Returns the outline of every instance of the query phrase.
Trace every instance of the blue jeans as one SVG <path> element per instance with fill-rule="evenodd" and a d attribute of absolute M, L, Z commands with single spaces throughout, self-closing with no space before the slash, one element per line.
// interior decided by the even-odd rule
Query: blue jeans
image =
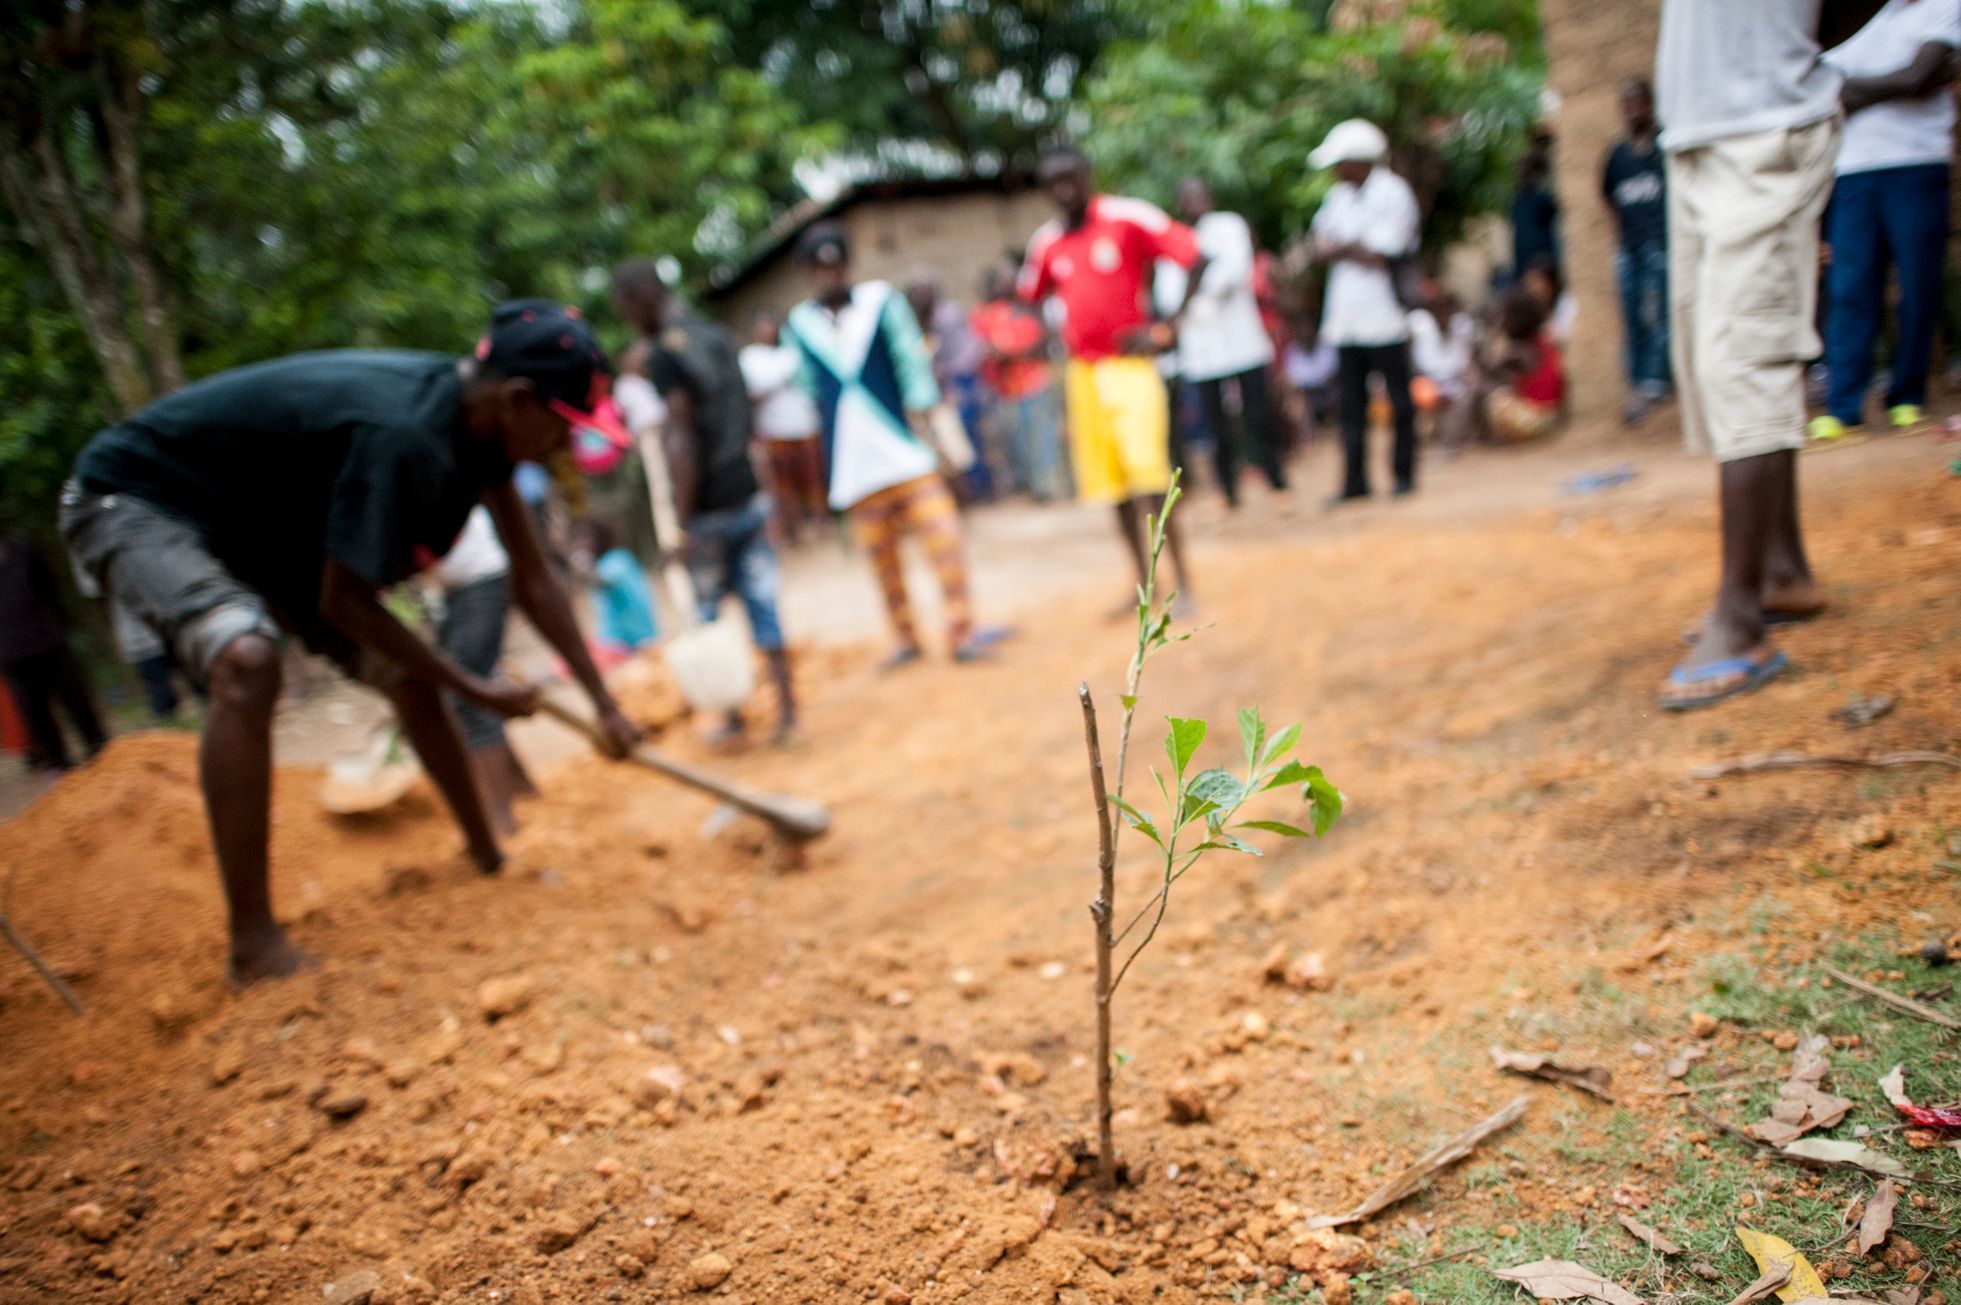
<path fill-rule="evenodd" d="M 1051 385 L 1023 398 L 1004 398 L 997 401 L 997 431 L 1004 437 L 1016 485 L 1028 491 L 1040 502 L 1063 498 L 1067 492 L 1061 460 L 1061 415 L 1055 386 Z"/>
<path fill-rule="evenodd" d="M 1620 247 L 1616 254 L 1616 268 L 1624 326 L 1625 364 L 1630 390 L 1653 398 L 1666 392 L 1671 382 L 1669 327 L 1668 255 L 1665 246 L 1652 245 L 1643 247 Z"/>
<path fill-rule="evenodd" d="M 743 603 L 756 647 L 765 652 L 781 651 L 786 645 L 777 609 L 780 580 L 779 561 L 767 537 L 770 503 L 766 494 L 759 494 L 745 506 L 698 514 L 687 523 L 690 572 L 696 587 L 702 620 L 715 621 L 722 600 L 733 592 Z"/>
<path fill-rule="evenodd" d="M 1869 170 L 1839 177 L 1825 223 L 1831 249 L 1825 334 L 1829 413 L 1848 425 L 1861 424 L 1885 302 L 1889 266 L 1897 269 L 1899 289 L 1898 333 L 1886 406 L 1925 404 L 1934 332 L 1940 310 L 1949 213 L 1949 167 L 1945 163 Z"/>

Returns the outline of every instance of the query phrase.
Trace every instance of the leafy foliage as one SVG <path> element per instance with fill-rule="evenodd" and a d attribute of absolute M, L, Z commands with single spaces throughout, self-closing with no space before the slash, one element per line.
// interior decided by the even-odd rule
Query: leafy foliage
<path fill-rule="evenodd" d="M 1191 633 L 1170 634 L 1172 594 L 1158 594 L 1157 573 L 1167 539 L 1167 524 L 1183 493 L 1176 474 L 1159 513 L 1153 518 L 1144 580 L 1139 587 L 1137 636 L 1123 694 L 1115 786 L 1107 799 L 1125 823 L 1158 847 L 1163 878 L 1159 890 L 1121 930 L 1112 930 L 1111 944 L 1121 943 L 1148 917 L 1150 925 L 1120 965 L 1108 989 L 1112 992 L 1153 937 L 1167 910 L 1172 888 L 1208 851 L 1232 851 L 1257 857 L 1264 854 L 1236 831 L 1255 830 L 1292 839 L 1326 835 L 1342 812 L 1345 798 L 1319 769 L 1290 758 L 1303 732 L 1297 723 L 1271 733 L 1258 707 L 1240 708 L 1236 715 L 1242 747 L 1242 772 L 1216 767 L 1194 771 L 1193 764 L 1209 733 L 1206 720 L 1168 717 L 1164 746 L 1170 775 L 1152 772 L 1166 808 L 1155 819 L 1124 796 L 1125 769 L 1143 669 L 1153 655 L 1171 643 L 1191 638 Z M 1265 792 L 1296 786 L 1309 809 L 1312 832 L 1279 820 L 1235 820 L 1246 804 Z M 1189 830 L 1198 842 L 1185 842 Z"/>
<path fill-rule="evenodd" d="M 1425 6 L 1398 23 L 1334 31 L 1309 23 L 1285 5 L 1242 5 L 1229 0 L 1183 0 L 1159 7 L 1149 32 L 1110 48 L 1084 91 L 1089 147 L 1105 185 L 1169 204 L 1180 177 L 1195 172 L 1211 180 L 1221 205 L 1245 215 L 1268 244 L 1276 246 L 1305 229 L 1331 180 L 1307 165 L 1307 156 L 1336 122 L 1366 116 L 1384 128 L 1395 146 L 1394 161 L 1426 202 L 1426 237 L 1434 244 L 1454 240 L 1472 215 L 1501 208 L 1511 185 L 1511 167 L 1536 114 L 1542 77 L 1535 40 L 1523 47 L 1513 41 L 1536 31 L 1535 5 L 1492 0 Z"/>
<path fill-rule="evenodd" d="M 185 370 L 190 378 L 284 352 L 355 345 L 467 350 L 496 299 L 521 294 L 552 295 L 598 308 L 611 264 L 629 254 L 672 255 L 688 275 L 729 254 L 795 195 L 791 166 L 842 139 L 733 56 L 727 28 L 673 0 L 584 0 L 552 7 L 440 0 L 155 0 L 90 5 L 97 45 L 141 69 L 141 148 L 152 252 L 173 289 Z M 81 443 L 116 414 L 75 312 L 16 213 L 0 227 L 0 503 L 10 520 L 48 536 L 57 486 Z M 35 64 L 36 77 L 10 88 L 9 125 L 24 134 L 54 113 L 85 110 L 95 92 L 89 76 L 41 55 L 63 31 L 63 5 L 12 15 L 0 31 L 0 50 Z M 88 132 L 67 132 L 62 147 L 96 233 L 105 231 L 114 198 Z"/>

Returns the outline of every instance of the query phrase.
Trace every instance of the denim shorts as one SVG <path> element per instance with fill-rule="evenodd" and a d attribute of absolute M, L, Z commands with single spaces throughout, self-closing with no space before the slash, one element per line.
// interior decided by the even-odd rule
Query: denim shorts
<path fill-rule="evenodd" d="M 452 589 L 444 595 L 443 612 L 438 629 L 438 645 L 460 666 L 478 677 L 491 677 L 501 660 L 507 619 L 511 603 L 508 575 L 501 573 Z M 505 726 L 501 716 L 449 693 L 466 744 L 472 751 L 505 743 Z"/>
<path fill-rule="evenodd" d="M 237 578 L 212 554 L 198 528 L 142 500 L 121 494 L 94 495 L 71 481 L 62 490 L 59 527 L 72 557 L 106 592 L 161 638 L 181 669 L 201 690 L 208 685 L 210 668 L 222 651 L 238 637 L 252 633 L 277 640 L 280 630 L 264 598 Z"/>
<path fill-rule="evenodd" d="M 687 523 L 690 572 L 695 585 L 703 621 L 713 621 L 724 598 L 733 593 L 742 601 L 756 646 L 765 653 L 784 649 L 785 641 L 777 609 L 780 580 L 780 564 L 766 532 L 771 503 L 766 494 L 759 494 L 743 507 L 698 514 Z"/>

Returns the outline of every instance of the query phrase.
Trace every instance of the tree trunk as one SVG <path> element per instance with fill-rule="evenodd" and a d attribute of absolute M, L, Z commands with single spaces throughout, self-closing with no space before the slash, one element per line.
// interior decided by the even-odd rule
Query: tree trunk
<path fill-rule="evenodd" d="M 0 144 L 0 180 L 8 204 L 19 217 L 23 233 L 47 258 L 65 295 L 81 321 L 120 410 L 126 415 L 140 409 L 154 397 L 154 389 L 122 316 L 121 305 L 108 282 L 56 148 L 44 133 L 38 133 L 27 143 L 28 155 Z"/>
<path fill-rule="evenodd" d="M 111 197 L 109 227 L 118 252 L 129 270 L 144 328 L 156 390 L 163 394 L 182 386 L 184 379 L 178 337 L 167 284 L 158 272 L 148 236 L 136 126 L 138 107 L 134 77 L 118 64 L 112 68 L 108 54 L 99 50 L 94 64 L 101 126 L 108 159 Z"/>

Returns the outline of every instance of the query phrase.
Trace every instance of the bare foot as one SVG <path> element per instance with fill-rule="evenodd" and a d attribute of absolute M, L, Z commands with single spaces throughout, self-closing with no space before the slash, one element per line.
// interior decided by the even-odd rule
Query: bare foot
<path fill-rule="evenodd" d="M 1787 584 L 1766 586 L 1763 598 L 1763 606 L 1766 614 L 1803 618 L 1807 619 L 1820 613 L 1827 607 L 1827 601 L 1822 588 L 1813 578 L 1808 578 Z"/>
<path fill-rule="evenodd" d="M 252 939 L 234 938 L 227 967 L 227 981 L 233 992 L 241 992 L 258 982 L 288 977 L 300 971 L 317 968 L 317 962 L 313 957 L 294 946 L 282 931 L 275 928 L 271 934 Z"/>

